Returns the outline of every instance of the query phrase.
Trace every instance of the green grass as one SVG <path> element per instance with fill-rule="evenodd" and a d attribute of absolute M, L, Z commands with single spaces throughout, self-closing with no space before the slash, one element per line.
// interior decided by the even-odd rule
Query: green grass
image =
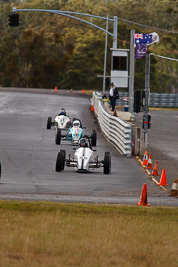
<path fill-rule="evenodd" d="M 45 202 L 0 201 L 0 266 L 106 266 L 178 266 L 178 208 L 113 205 L 65 204 Z"/>

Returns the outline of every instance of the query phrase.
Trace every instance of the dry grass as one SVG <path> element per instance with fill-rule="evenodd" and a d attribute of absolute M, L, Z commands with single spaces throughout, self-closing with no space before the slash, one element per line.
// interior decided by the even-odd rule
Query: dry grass
<path fill-rule="evenodd" d="M 178 108 L 172 108 L 174 107 L 170 108 L 166 108 L 156 107 L 149 107 L 149 110 L 153 110 L 162 111 L 178 111 Z"/>
<path fill-rule="evenodd" d="M 43 202 L 0 201 L 0 266 L 93 266 L 178 266 L 178 208 L 148 207 L 113 205 L 66 204 Z"/>

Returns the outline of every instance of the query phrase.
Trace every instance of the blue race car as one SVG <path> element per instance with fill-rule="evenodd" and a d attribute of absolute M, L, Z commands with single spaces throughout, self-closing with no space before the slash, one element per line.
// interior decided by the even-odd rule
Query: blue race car
<path fill-rule="evenodd" d="M 72 126 L 68 128 L 67 134 L 62 134 L 62 132 L 60 128 L 56 128 L 56 131 L 55 142 L 58 146 L 61 142 L 61 139 L 70 141 L 72 145 L 77 145 L 79 144 L 79 140 L 85 135 L 85 127 L 82 127 L 82 124 L 80 120 L 78 119 L 73 119 L 73 121 Z M 95 130 L 92 130 L 91 137 L 90 136 L 91 140 L 92 146 L 96 146 L 96 144 L 97 134 Z"/>

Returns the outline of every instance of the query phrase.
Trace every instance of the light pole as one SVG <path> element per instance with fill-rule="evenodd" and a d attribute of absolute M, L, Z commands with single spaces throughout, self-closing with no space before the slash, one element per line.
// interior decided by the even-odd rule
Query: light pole
<path fill-rule="evenodd" d="M 104 60 L 104 64 L 103 79 L 103 93 L 105 93 L 105 88 L 106 82 L 105 84 L 106 80 L 106 68 L 107 54 L 107 47 L 108 39 L 108 35 L 106 32 L 105 41 L 105 51 Z M 106 31 L 108 31 L 108 20 L 106 22 Z M 108 14 L 107 17 L 108 18 Z"/>
<path fill-rule="evenodd" d="M 103 31 L 113 37 L 113 47 L 117 46 L 117 22 L 118 18 L 116 17 L 113 18 L 115 19 L 111 19 L 107 17 L 103 17 L 90 14 L 76 12 L 70 11 L 64 11 L 41 9 L 18 9 L 15 7 L 13 7 L 12 11 L 13 13 L 20 12 L 47 12 L 64 16 L 72 18 L 78 20 L 82 22 L 90 25 L 102 31 Z M 113 22 L 113 34 L 110 32 L 100 27 L 92 22 L 92 18 L 100 19 Z M 75 16 L 77 15 L 80 16 L 90 17 L 91 21 L 90 22 L 86 20 L 85 20 Z"/>
<path fill-rule="evenodd" d="M 114 40 L 113 44 L 113 48 L 117 49 L 117 38 L 118 24 L 118 17 L 116 16 L 114 16 L 114 24 L 113 28 L 114 26 L 113 36 Z"/>
<path fill-rule="evenodd" d="M 103 92 L 105 92 L 105 88 L 106 70 L 107 50 L 107 48 L 108 34 L 113 37 L 113 48 L 117 48 L 117 31 L 118 17 L 116 16 L 115 15 L 114 19 L 110 19 L 108 15 L 107 15 L 106 19 L 105 17 L 97 16 L 91 14 L 79 13 L 80 12 L 66 11 L 49 10 L 43 9 L 16 9 L 16 7 L 13 7 L 12 11 L 13 13 L 20 12 L 47 12 L 64 16 L 72 18 L 78 20 L 82 22 L 90 25 L 97 28 L 98 29 L 103 31 L 106 33 L 105 44 L 105 54 L 104 61 L 103 80 Z M 92 18 L 103 19 L 101 20 L 106 20 L 106 30 L 100 27 L 92 22 Z M 113 22 L 113 34 L 108 31 L 108 23 L 109 21 Z M 90 22 L 86 20 L 85 20 L 75 16 L 77 15 L 80 16 L 90 17 Z"/>

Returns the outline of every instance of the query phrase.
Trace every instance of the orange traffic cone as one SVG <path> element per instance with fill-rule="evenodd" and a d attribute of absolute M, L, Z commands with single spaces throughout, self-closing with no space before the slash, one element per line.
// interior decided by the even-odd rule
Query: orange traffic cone
<path fill-rule="evenodd" d="M 148 163 L 146 167 L 146 169 L 152 169 L 153 168 L 152 165 L 152 155 L 150 154 L 149 156 Z"/>
<path fill-rule="evenodd" d="M 145 182 L 142 189 L 141 197 L 140 195 L 140 200 L 138 204 L 135 205 L 151 206 L 149 205 L 151 204 L 147 204 L 147 186 Z"/>
<path fill-rule="evenodd" d="M 176 178 L 173 183 L 172 186 L 170 194 L 170 197 L 178 197 L 178 187 L 177 178 Z"/>
<path fill-rule="evenodd" d="M 166 172 L 164 168 L 162 171 L 162 172 L 159 184 L 158 185 L 164 186 L 168 186 L 168 184 L 166 182 Z"/>
<path fill-rule="evenodd" d="M 91 109 L 91 111 L 94 111 L 94 108 L 92 104 Z"/>
<path fill-rule="evenodd" d="M 141 164 L 147 166 L 148 162 L 148 157 L 147 152 L 146 150 L 143 158 L 143 163 Z"/>
<path fill-rule="evenodd" d="M 82 93 L 84 93 L 84 89 L 82 89 Z"/>
<path fill-rule="evenodd" d="M 57 92 L 57 86 L 55 86 L 55 92 Z"/>
<path fill-rule="evenodd" d="M 113 116 L 117 117 L 117 112 L 115 108 L 113 115 Z"/>
<path fill-rule="evenodd" d="M 156 160 L 153 171 L 152 170 L 152 175 L 159 176 L 158 171 L 158 161 Z"/>

